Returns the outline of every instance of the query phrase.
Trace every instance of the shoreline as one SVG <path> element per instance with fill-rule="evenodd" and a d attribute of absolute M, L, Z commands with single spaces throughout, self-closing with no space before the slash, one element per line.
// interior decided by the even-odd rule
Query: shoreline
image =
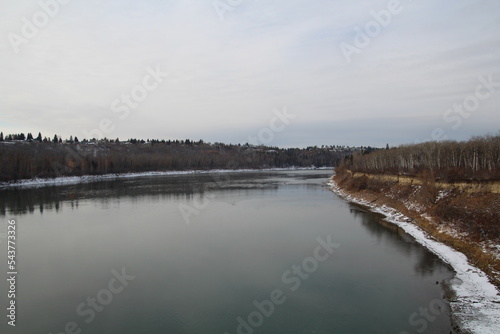
<path fill-rule="evenodd" d="M 70 185 L 74 184 L 96 182 L 107 180 L 111 180 L 131 178 L 154 176 L 184 175 L 197 174 L 226 173 L 251 172 L 264 171 L 282 171 L 305 170 L 333 170 L 333 167 L 320 167 L 316 168 L 310 167 L 291 167 L 287 168 L 275 168 L 253 169 L 225 169 L 203 170 L 156 171 L 144 172 L 135 172 L 116 174 L 87 175 L 77 176 L 65 176 L 53 178 L 41 178 L 23 179 L 12 181 L 0 182 L 0 189 L 15 188 L 32 188 L 48 186 Z"/>
<path fill-rule="evenodd" d="M 413 220 L 392 208 L 385 205 L 378 205 L 348 193 L 339 187 L 332 177 L 328 184 L 331 191 L 348 201 L 368 208 L 373 212 L 382 214 L 387 221 L 400 227 L 420 244 L 435 254 L 444 262 L 451 266 L 455 272 L 454 278 L 450 280 L 449 284 L 454 296 L 448 296 L 450 305 L 452 322 L 456 324 L 464 333 L 493 334 L 500 332 L 500 298 L 498 289 L 489 280 L 488 276 L 481 270 L 469 264 L 467 257 L 449 246 L 435 240 L 421 228 L 410 222 Z"/>

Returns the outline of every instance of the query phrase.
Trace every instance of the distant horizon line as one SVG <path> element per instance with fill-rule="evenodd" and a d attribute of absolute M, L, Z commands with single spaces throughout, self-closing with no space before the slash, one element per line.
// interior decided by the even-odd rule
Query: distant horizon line
<path fill-rule="evenodd" d="M 13 133 L 6 134 L 0 130 L 0 142 L 5 141 L 36 141 L 48 143 L 77 143 L 100 142 L 116 143 L 117 139 L 119 143 L 130 143 L 134 144 L 141 143 L 174 143 L 185 144 L 187 140 L 189 145 L 191 143 L 213 145 L 244 146 L 255 147 L 282 148 L 280 149 L 291 148 L 304 149 L 317 147 L 318 148 L 330 147 L 331 148 L 367 148 L 380 149 L 419 144 L 429 142 L 466 142 L 476 138 L 483 138 L 500 136 L 500 129 L 497 134 L 486 133 L 481 135 L 472 135 L 469 139 L 456 140 L 452 139 L 432 140 L 432 139 L 419 142 L 410 142 L 397 145 L 390 145 L 387 143 L 383 148 L 375 145 L 355 145 L 323 144 L 296 146 L 283 146 L 264 144 L 262 143 L 254 144 L 247 142 L 229 143 L 217 141 L 211 142 L 203 139 L 193 140 L 189 138 L 181 139 L 169 139 L 147 138 L 147 139 L 131 137 L 125 140 L 120 140 L 119 137 L 114 139 L 105 137 L 100 139 L 93 137 L 80 139 L 76 136 L 70 135 L 69 138 L 63 139 L 63 136 L 55 134 L 52 136 L 41 136 L 40 130 L 36 137 L 30 132 Z M 57 137 L 57 142 L 53 141 Z"/>

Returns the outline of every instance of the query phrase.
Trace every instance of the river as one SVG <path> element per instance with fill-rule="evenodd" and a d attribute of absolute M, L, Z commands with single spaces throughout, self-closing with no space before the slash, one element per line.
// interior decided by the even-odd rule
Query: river
<path fill-rule="evenodd" d="M 68 185 L 50 185 L 34 188 L 5 188 L 0 190 L 0 219 L 4 222 L 0 231 L 0 249 L 2 277 L 7 277 L 7 226 L 9 220 L 16 223 L 16 329 L 7 324 L 8 318 L 3 314 L 0 333 L 86 333 L 90 334 L 167 333 L 245 334 L 258 333 L 346 333 L 449 333 L 451 329 L 448 307 L 442 296 L 442 282 L 454 276 L 451 269 L 399 228 L 384 221 L 382 217 L 347 202 L 331 192 L 326 185 L 332 170 L 278 170 L 132 177 L 111 179 Z M 8 285 L 1 284 L 0 298 L 7 307 Z"/>

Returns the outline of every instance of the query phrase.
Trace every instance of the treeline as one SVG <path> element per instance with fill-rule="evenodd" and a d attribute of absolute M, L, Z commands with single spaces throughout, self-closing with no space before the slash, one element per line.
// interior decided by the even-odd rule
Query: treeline
<path fill-rule="evenodd" d="M 307 167 L 331 167 L 339 165 L 346 155 L 351 154 L 353 150 L 366 148 L 349 148 L 336 146 L 309 147 L 304 149 L 294 148 L 283 148 L 235 144 L 210 143 L 188 140 L 146 140 L 130 139 L 124 143 L 118 140 L 83 140 L 79 142 L 74 139 L 64 141 L 56 136 L 51 140 L 13 140 L 0 142 L 0 181 L 8 181 L 32 178 L 47 178 L 65 176 L 95 175 L 117 173 L 180 170 L 238 169 L 245 168 L 259 169 L 264 168 Z"/>
<path fill-rule="evenodd" d="M 493 136 L 475 137 L 468 141 L 462 142 L 451 141 L 435 142 L 428 142 L 410 145 L 405 145 L 395 148 L 380 150 L 356 152 L 346 157 L 343 166 L 354 172 L 416 176 L 420 174 L 425 174 L 437 180 L 453 182 L 458 181 L 469 181 L 500 180 L 500 135 Z"/>
<path fill-rule="evenodd" d="M 47 143 L 50 142 L 59 143 L 63 143 L 62 138 L 61 138 L 56 135 L 52 138 L 52 140 L 47 137 L 42 137 L 41 133 L 39 132 L 37 137 L 36 138 L 31 134 L 33 133 L 27 133 L 27 136 L 23 133 L 6 135 L 5 138 L 3 132 L 0 132 L 0 142 L 3 141 L 29 141 L 27 142 L 35 141 Z M 78 142 L 78 138 L 76 136 L 74 141 L 72 135 L 68 141 L 74 142 Z"/>

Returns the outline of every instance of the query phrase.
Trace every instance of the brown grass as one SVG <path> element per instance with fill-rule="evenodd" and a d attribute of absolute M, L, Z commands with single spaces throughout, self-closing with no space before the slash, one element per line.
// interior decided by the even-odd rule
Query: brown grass
<path fill-rule="evenodd" d="M 434 182 L 433 175 L 424 174 L 414 178 L 405 177 L 394 175 L 379 175 L 360 173 L 352 173 L 347 170 L 338 169 L 334 178 L 338 185 L 345 191 L 354 196 L 379 205 L 386 205 L 395 209 L 412 219 L 416 224 L 434 238 L 439 241 L 450 246 L 466 255 L 471 263 L 486 272 L 496 286 L 500 288 L 500 261 L 494 252 L 485 252 L 482 246 L 486 241 L 495 244 L 500 244 L 500 188 L 498 182 L 489 184 L 445 183 Z M 442 191 L 446 191 L 446 196 L 437 201 L 437 194 Z M 413 208 L 408 208 L 403 201 L 413 203 Z M 458 233 L 450 234 L 442 231 L 451 230 Z"/>
<path fill-rule="evenodd" d="M 459 189 L 468 193 L 483 192 L 496 194 L 500 194 L 500 181 L 469 182 L 435 182 L 433 181 L 438 188 L 443 189 Z M 420 185 L 425 182 L 421 175 L 414 177 L 393 175 L 391 174 L 375 174 L 355 172 L 348 171 L 352 176 L 357 177 L 361 175 L 381 180 L 387 182 L 414 185 Z M 431 181 L 427 178 L 428 182 Z"/>

